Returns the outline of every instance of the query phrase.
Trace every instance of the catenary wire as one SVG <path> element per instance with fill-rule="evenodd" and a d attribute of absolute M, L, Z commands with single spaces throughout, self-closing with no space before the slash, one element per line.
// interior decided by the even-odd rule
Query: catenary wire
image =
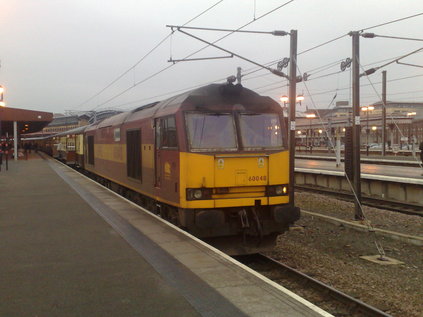
<path fill-rule="evenodd" d="M 412 54 L 419 53 L 423 50 L 423 47 L 419 49 L 405 55 L 395 57 L 374 62 L 364 65 L 367 66 L 377 64 L 382 62 L 389 61 L 389 62 L 377 68 L 378 69 L 385 66 L 390 64 L 400 59 L 410 55 Z M 332 76 L 338 74 L 343 73 L 343 71 L 338 71 L 336 72 L 335 72 L 323 75 L 309 79 L 308 81 L 312 81 L 314 80 Z M 258 88 L 259 89 L 264 88 L 267 86 L 265 85 Z M 268 89 L 270 90 L 266 90 L 266 91 L 270 91 L 274 89 Z M 268 84 L 268 86 L 274 85 L 272 84 Z M 311 76 L 314 74 L 312 73 L 313 74 L 308 74 Z M 310 73 L 311 71 L 306 72 Z"/>
<path fill-rule="evenodd" d="M 348 35 L 349 34 L 345 34 L 340 36 L 313 47 L 299 53 L 298 55 L 306 53 L 310 51 L 331 43 Z M 405 20 L 406 19 L 412 18 L 423 14 L 423 13 L 419 13 L 421 14 L 418 14 L 387 22 L 370 27 L 362 29 L 362 31 L 393 23 Z M 255 71 L 253 67 L 250 72 L 242 75 L 245 77 L 251 74 L 262 70 L 262 68 L 258 68 Z M 275 63 L 279 61 L 281 59 L 278 59 L 265 64 L 263 65 L 270 65 Z M 265 74 L 257 76 L 252 78 L 257 78 L 262 77 L 267 75 L 269 74 Z M 274 11 L 280 8 L 281 7 L 278 7 L 273 10 L 269 12 L 265 15 L 269 14 Z M 333 73 L 326 75 L 329 76 L 340 73 L 338 72 L 334 73 Z M 160 73 L 161 71 L 159 72 L 154 74 L 154 76 Z M 129 89 L 122 92 L 122 94 L 129 90 Z M 287 85 L 285 85 L 281 87 L 277 87 L 280 88 L 284 87 Z M 143 100 L 150 99 L 152 98 L 145 98 L 147 99 L 143 99 Z M 282 5 L 283 6 L 289 3 L 289 2 Z M 194 53 L 193 54 L 199 53 L 198 52 L 198 51 Z M 274 90 L 272 89 L 268 90 L 265 91 L 267 91 Z M 248 78 L 244 79 L 248 81 Z M 258 18 L 260 18 L 264 16 L 264 15 L 262 16 Z M 168 66 L 165 70 L 169 68 Z M 322 76 L 321 76 L 318 78 L 322 78 Z M 129 88 L 132 89 L 133 87 Z M 187 58 L 189 57 L 184 57 Z M 152 77 L 148 78 L 149 79 Z M 163 94 L 166 95 L 168 94 Z"/>
<path fill-rule="evenodd" d="M 404 40 L 417 41 L 423 41 L 423 39 L 413 38 L 399 37 L 393 36 L 379 35 L 375 35 L 375 37 L 385 38 L 392 39 Z"/>
<path fill-rule="evenodd" d="M 354 187 L 350 178 L 347 173 L 344 173 L 350 188 L 355 198 L 357 204 L 363 216 L 365 221 L 365 225 L 367 226 L 368 231 L 374 233 L 373 237 L 376 248 L 378 250 L 379 254 L 382 258 L 385 256 L 385 252 L 379 239 L 375 233 L 373 226 L 370 221 L 368 221 L 362 204 Z M 314 101 L 313 95 L 310 93 L 307 82 L 303 82 L 304 86 L 308 93 L 311 101 L 311 103 L 315 110 L 316 110 L 319 121 L 324 130 L 332 148 L 335 148 L 333 139 L 329 132 L 329 130 L 327 126 L 323 120 L 318 110 Z M 301 72 L 298 66 L 296 67 L 301 74 Z M 332 100 L 331 103 L 335 100 L 336 95 Z"/>
<path fill-rule="evenodd" d="M 412 18 L 423 15 L 423 12 L 416 14 L 401 18 L 393 20 L 383 23 L 379 24 L 369 27 L 361 29 L 362 32 L 367 30 L 383 26 L 394 23 L 398 22 Z"/>
<path fill-rule="evenodd" d="M 318 95 L 322 95 L 335 92 L 338 91 L 347 90 L 351 88 L 349 87 L 344 87 L 346 88 L 341 88 L 334 90 L 329 90 L 317 93 L 313 93 L 314 96 Z M 423 77 L 423 74 L 419 74 L 421 75 L 416 75 L 399 78 L 390 80 L 387 80 L 387 82 L 391 82 L 403 80 L 420 77 Z M 287 85 L 283 85 L 283 86 L 278 87 L 262 91 L 261 90 L 262 93 L 285 87 L 287 87 Z M 370 86 L 370 84 L 361 84 L 360 87 L 363 87 Z M 382 83 L 379 81 L 380 82 L 375 82 L 378 84 Z"/>
<path fill-rule="evenodd" d="M 78 108 L 85 104 L 93 99 L 98 96 L 118 81 L 124 76 L 136 67 L 143 61 L 159 47 L 174 33 L 172 32 L 166 36 L 161 40 L 148 52 L 141 58 L 132 66 L 107 85 L 97 93 L 83 102 L 77 106 L 75 107 Z M 214 4 L 200 13 L 183 24 L 184 26 L 188 24 L 204 14 L 225 0 L 220 0 Z"/>
<path fill-rule="evenodd" d="M 122 91 L 96 106 L 93 110 L 104 105 L 120 96 L 137 86 L 156 76 L 177 64 L 175 63 L 174 63 L 170 65 L 153 74 L 142 80 L 135 83 L 131 86 Z M 238 28 L 237 31 L 257 21 L 270 14 L 296 0 L 290 0 L 279 6 L 265 13 L 254 20 L 253 20 Z M 190 57 L 209 47 L 209 45 L 207 45 L 202 48 L 188 55 L 182 59 L 180 60 L 182 61 L 189 58 Z M 235 32 L 236 31 L 233 31 L 220 38 L 213 42 L 212 43 L 214 44 L 222 40 Z"/>

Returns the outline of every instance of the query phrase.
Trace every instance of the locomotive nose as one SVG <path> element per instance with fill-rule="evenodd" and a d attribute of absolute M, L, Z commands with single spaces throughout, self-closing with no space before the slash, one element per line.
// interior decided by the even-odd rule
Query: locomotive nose
<path fill-rule="evenodd" d="M 252 186 L 264 186 L 268 185 L 269 176 L 268 161 L 268 155 L 241 156 L 217 155 L 215 157 L 215 186 L 218 187 Z"/>

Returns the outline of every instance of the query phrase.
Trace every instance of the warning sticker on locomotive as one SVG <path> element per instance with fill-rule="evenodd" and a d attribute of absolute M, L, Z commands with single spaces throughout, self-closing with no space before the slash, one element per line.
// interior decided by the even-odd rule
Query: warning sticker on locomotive
<path fill-rule="evenodd" d="M 219 169 L 223 169 L 224 167 L 224 159 L 218 159 L 217 162 L 217 168 Z"/>
<path fill-rule="evenodd" d="M 169 180 L 171 177 L 172 172 L 171 170 L 171 166 L 169 162 L 165 162 L 164 167 L 164 176 L 166 180 Z"/>
<path fill-rule="evenodd" d="M 243 185 L 247 184 L 247 171 L 245 170 L 236 170 L 235 173 L 235 184 L 238 185 Z"/>
<path fill-rule="evenodd" d="M 265 164 L 265 162 L 264 158 L 258 158 L 258 166 L 259 168 L 263 168 Z"/>

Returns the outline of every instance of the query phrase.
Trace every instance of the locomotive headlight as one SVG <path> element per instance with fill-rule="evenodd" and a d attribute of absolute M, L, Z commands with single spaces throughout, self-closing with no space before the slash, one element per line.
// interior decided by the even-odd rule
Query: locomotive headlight
<path fill-rule="evenodd" d="M 186 190 L 186 194 L 187 200 L 204 200 L 211 199 L 212 191 L 212 189 L 208 188 L 187 188 Z"/>
<path fill-rule="evenodd" d="M 192 193 L 193 197 L 193 198 L 197 199 L 201 199 L 202 197 L 202 191 L 200 189 L 196 189 L 195 191 L 194 189 Z"/>
<path fill-rule="evenodd" d="M 267 189 L 267 196 L 284 196 L 288 194 L 288 185 L 274 185 L 272 186 L 268 186 Z"/>
<path fill-rule="evenodd" d="M 281 195 L 285 192 L 283 192 L 283 187 L 281 186 L 275 186 L 275 194 L 277 195 Z M 286 189 L 285 187 L 285 191 L 286 193 Z"/>

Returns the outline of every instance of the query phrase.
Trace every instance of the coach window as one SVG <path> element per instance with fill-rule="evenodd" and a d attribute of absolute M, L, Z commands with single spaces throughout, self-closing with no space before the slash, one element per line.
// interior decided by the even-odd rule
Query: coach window
<path fill-rule="evenodd" d="M 158 131 L 157 135 L 159 143 L 158 144 L 160 148 L 172 148 L 174 149 L 178 147 L 177 135 L 176 130 L 176 124 L 175 117 L 171 116 L 163 118 L 159 118 L 159 124 Z"/>
<path fill-rule="evenodd" d="M 131 130 L 126 132 L 127 150 L 127 176 L 132 178 L 141 180 L 141 130 Z"/>
<path fill-rule="evenodd" d="M 114 140 L 115 142 L 119 142 L 120 140 L 120 128 L 115 128 L 114 131 Z"/>

